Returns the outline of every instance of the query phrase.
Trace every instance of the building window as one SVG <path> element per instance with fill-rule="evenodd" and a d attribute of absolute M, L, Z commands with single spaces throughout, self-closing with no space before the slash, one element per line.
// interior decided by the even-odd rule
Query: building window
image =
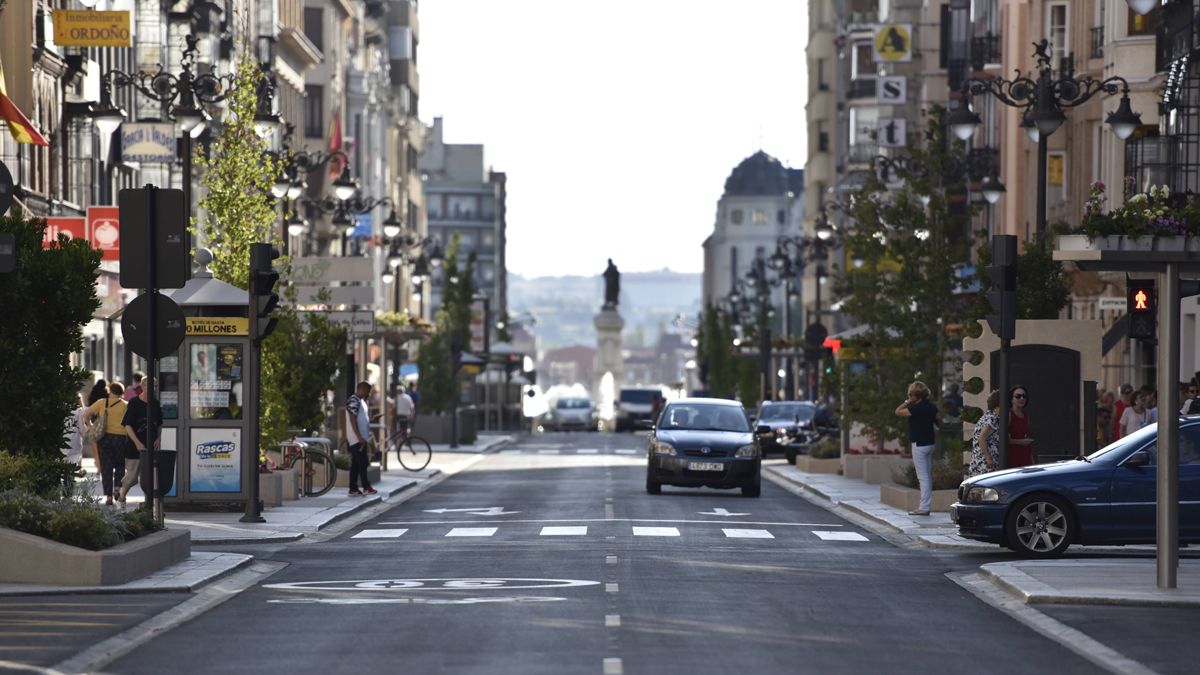
<path fill-rule="evenodd" d="M 739 278 L 738 271 L 738 251 L 736 247 L 730 247 L 730 260 L 731 282 L 731 289 L 735 289 Z"/>
<path fill-rule="evenodd" d="M 1155 28 L 1158 24 L 1158 19 L 1161 12 L 1161 4 L 1153 8 L 1149 13 L 1144 16 L 1136 14 L 1132 9 L 1128 9 L 1128 30 L 1127 32 L 1129 36 L 1155 36 Z"/>
<path fill-rule="evenodd" d="M 786 224 L 786 211 L 783 209 L 779 209 L 777 212 L 777 223 L 781 225 Z"/>
<path fill-rule="evenodd" d="M 827 59 L 819 58 L 817 61 L 817 72 L 818 90 L 823 91 L 828 91 L 830 88 L 827 77 Z"/>
<path fill-rule="evenodd" d="M 305 7 L 303 18 L 303 31 L 305 35 L 319 51 L 324 51 L 323 26 L 323 9 L 318 7 Z"/>
<path fill-rule="evenodd" d="M 1051 64 L 1057 75 L 1063 61 L 1069 53 L 1068 24 L 1069 15 L 1068 4 L 1064 2 L 1055 2 L 1047 5 L 1046 14 L 1046 38 L 1050 43 L 1050 50 Z"/>
<path fill-rule="evenodd" d="M 876 72 L 873 60 L 874 58 L 873 47 L 870 42 L 860 42 L 853 45 L 852 50 L 851 75 L 852 79 L 859 79 L 868 78 L 873 80 Z"/>
<path fill-rule="evenodd" d="M 879 114 L 878 109 L 863 107 L 850 107 L 850 145 L 873 145 L 875 141 L 872 137 L 876 130 Z"/>
<path fill-rule="evenodd" d="M 735 209 L 731 211 L 730 218 L 730 222 L 735 225 L 739 225 L 743 223 L 744 215 L 742 209 Z"/>
<path fill-rule="evenodd" d="M 1066 194 L 1065 190 L 1066 176 L 1065 153 L 1060 151 L 1048 152 L 1047 159 L 1047 202 L 1060 202 L 1065 200 Z"/>
<path fill-rule="evenodd" d="M 830 151 L 830 137 L 827 129 L 825 120 L 818 120 L 816 128 L 817 134 L 817 146 L 818 152 L 827 153 Z"/>
<path fill-rule="evenodd" d="M 309 138 L 321 138 L 324 134 L 323 105 L 323 85 L 306 85 L 305 90 L 305 136 Z"/>
<path fill-rule="evenodd" d="M 482 246 L 486 248 L 490 248 L 494 246 L 494 235 L 489 233 L 482 234 Z"/>
<path fill-rule="evenodd" d="M 753 224 L 758 225 L 766 224 L 769 220 L 767 211 L 763 209 L 754 209 L 751 216 Z"/>

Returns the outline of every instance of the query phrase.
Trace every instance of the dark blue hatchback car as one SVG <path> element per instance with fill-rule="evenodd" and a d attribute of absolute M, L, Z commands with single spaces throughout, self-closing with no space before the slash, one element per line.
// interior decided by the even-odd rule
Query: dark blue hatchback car
<path fill-rule="evenodd" d="M 1157 454 L 1156 449 L 1157 425 L 1150 425 L 1082 459 L 994 472 L 966 479 L 959 487 L 957 501 L 950 510 L 961 536 L 1006 546 L 1021 554 L 1033 557 L 1058 557 L 1072 544 L 1147 544 L 1155 542 Z M 1200 543 L 1200 417 L 1181 419 L 1179 458 L 1179 537 L 1181 543 Z"/>
<path fill-rule="evenodd" d="M 649 437 L 646 489 L 649 494 L 660 494 L 663 484 L 688 487 L 740 488 L 744 497 L 760 496 L 760 479 L 761 457 L 741 404 L 731 400 L 699 398 L 671 400 L 662 411 Z"/>

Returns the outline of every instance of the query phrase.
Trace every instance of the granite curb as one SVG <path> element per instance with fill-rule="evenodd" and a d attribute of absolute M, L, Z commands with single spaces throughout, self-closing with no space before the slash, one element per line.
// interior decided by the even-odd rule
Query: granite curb
<path fill-rule="evenodd" d="M 221 579 L 250 565 L 256 559 L 252 555 L 232 553 L 194 551 L 189 558 L 143 578 L 120 585 L 98 586 L 57 586 L 22 584 L 0 584 L 0 596 L 133 594 L 162 593 L 189 593 Z"/>
<path fill-rule="evenodd" d="M 1176 589 L 1158 589 L 1155 585 L 1155 561 L 1146 559 L 1111 559 L 1098 561 L 1067 560 L 998 562 L 982 565 L 979 570 L 980 576 L 1027 604 L 1072 604 L 1200 608 L 1200 562 L 1181 560 Z M 1053 583 L 1061 579 L 1064 583 Z"/>

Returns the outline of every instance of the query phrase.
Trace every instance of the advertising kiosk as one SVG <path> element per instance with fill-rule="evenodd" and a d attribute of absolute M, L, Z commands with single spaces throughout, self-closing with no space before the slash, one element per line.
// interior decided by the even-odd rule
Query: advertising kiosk
<path fill-rule="evenodd" d="M 183 287 L 167 294 L 182 308 L 186 318 L 186 336 L 177 354 L 160 361 L 160 393 L 163 412 L 163 448 L 177 448 L 175 483 L 163 502 L 169 507 L 197 506 L 206 503 L 245 503 L 250 497 L 250 481 L 257 481 L 258 467 L 257 457 L 252 457 L 246 397 L 253 394 L 247 381 L 252 355 L 248 333 L 248 292 L 214 278 L 207 267 L 213 255 L 202 248 L 196 255 L 200 269 Z"/>

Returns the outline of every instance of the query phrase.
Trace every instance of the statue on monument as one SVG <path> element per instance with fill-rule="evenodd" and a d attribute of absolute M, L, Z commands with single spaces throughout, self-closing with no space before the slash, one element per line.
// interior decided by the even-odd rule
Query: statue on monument
<path fill-rule="evenodd" d="M 609 257 L 607 267 L 603 273 L 605 284 L 605 299 L 603 308 L 616 308 L 619 300 L 620 280 L 620 273 Z"/>

